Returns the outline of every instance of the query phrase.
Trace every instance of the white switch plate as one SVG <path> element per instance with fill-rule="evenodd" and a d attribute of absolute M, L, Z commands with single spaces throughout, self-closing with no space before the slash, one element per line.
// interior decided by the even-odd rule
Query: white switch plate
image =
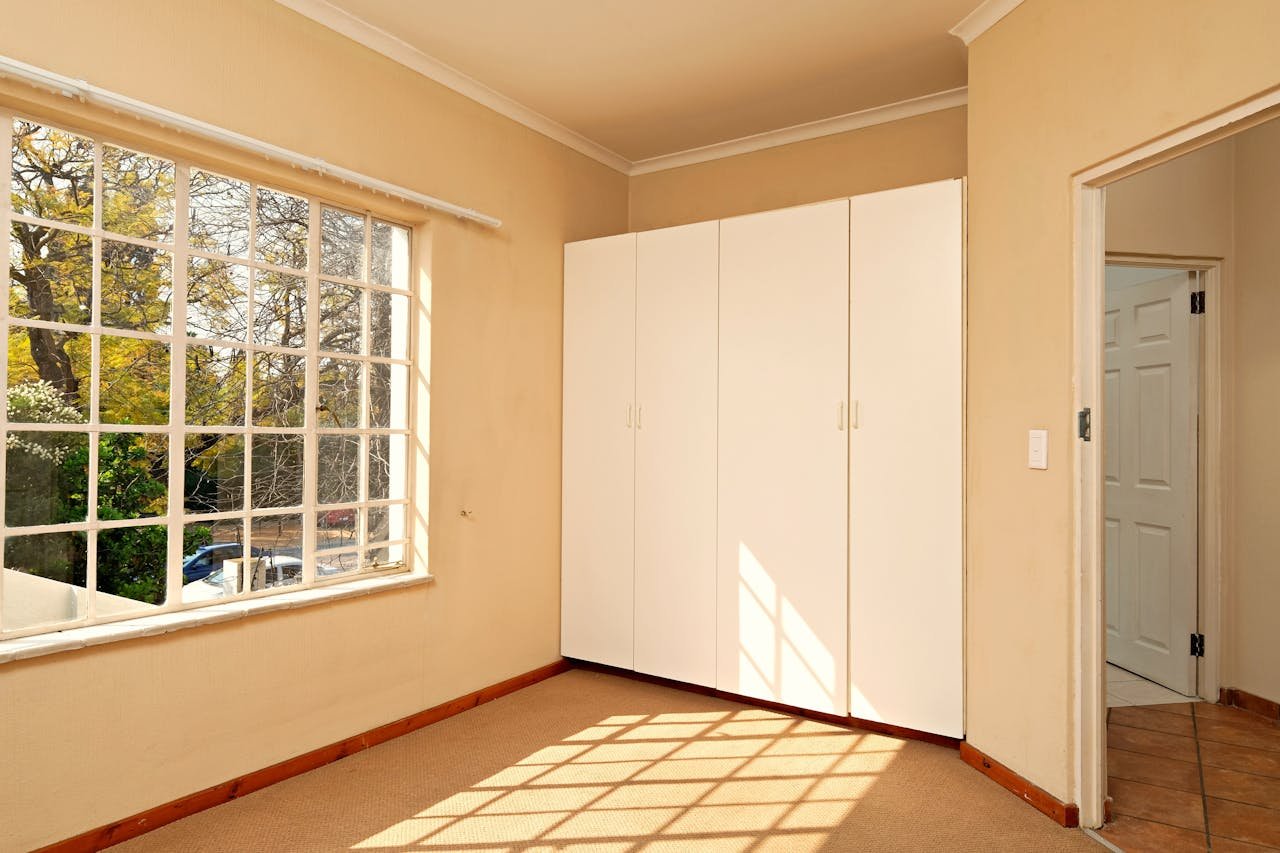
<path fill-rule="evenodd" d="M 1043 470 L 1047 469 L 1047 441 L 1048 431 L 1044 429 L 1031 429 L 1029 433 L 1028 458 L 1028 468 L 1037 469 Z"/>

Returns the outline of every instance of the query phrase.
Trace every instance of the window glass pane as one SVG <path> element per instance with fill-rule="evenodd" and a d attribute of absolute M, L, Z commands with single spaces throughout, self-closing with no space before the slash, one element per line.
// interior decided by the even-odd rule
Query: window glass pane
<path fill-rule="evenodd" d="M 407 476 L 408 466 L 406 437 L 402 435 L 395 436 L 375 435 L 369 437 L 368 481 L 367 500 L 403 499 L 407 497 Z"/>
<path fill-rule="evenodd" d="M 187 335 L 193 337 L 244 341 L 248 322 L 248 287 L 249 275 L 247 267 L 229 262 L 192 257 L 188 263 L 187 300 Z"/>
<path fill-rule="evenodd" d="M 289 586 L 300 583 L 302 579 L 302 516 L 297 514 L 253 518 L 251 525 L 251 545 L 257 556 L 250 559 L 249 590 L 254 591 L 270 588 Z"/>
<path fill-rule="evenodd" d="M 325 510 L 316 514 L 317 529 L 316 536 L 316 549 L 321 550 L 348 548 L 358 545 L 359 527 L 359 510 L 350 507 Z"/>
<path fill-rule="evenodd" d="M 358 362 L 335 359 L 321 359 L 319 369 L 319 399 L 317 404 L 320 428 L 355 428 L 360 426 L 360 401 L 362 365 Z"/>
<path fill-rule="evenodd" d="M 302 435 L 285 435 L 256 433 L 251 436 L 252 455 L 251 484 L 252 504 L 254 508 L 271 508 L 295 506 L 302 504 L 304 439 Z"/>
<path fill-rule="evenodd" d="M 370 427 L 377 428 L 406 429 L 408 416 L 408 370 L 406 366 L 375 363 L 370 365 L 370 386 L 369 391 Z"/>
<path fill-rule="evenodd" d="M 359 568 L 359 555 L 355 552 L 336 553 L 329 551 L 319 556 L 316 566 L 316 579 L 320 580 L 353 572 Z"/>
<path fill-rule="evenodd" d="M 364 280 L 364 217 L 359 215 L 329 208 L 321 208 L 321 258 L 320 273 L 358 280 Z"/>
<path fill-rule="evenodd" d="M 167 514 L 168 439 L 166 435 L 148 434 L 109 433 L 100 435 L 98 445 L 98 475 L 97 508 L 99 520 L 131 519 Z"/>
<path fill-rule="evenodd" d="M 82 325 L 91 324 L 93 295 L 93 255 L 91 238 L 61 230 L 14 222 L 10 239 L 10 281 L 9 308 L 12 317 Z"/>
<path fill-rule="evenodd" d="M 405 546 L 401 544 L 391 544 L 370 549 L 365 552 L 362 568 L 369 570 L 391 568 L 402 566 L 404 562 L 404 554 Z"/>
<path fill-rule="evenodd" d="M 360 451 L 360 439 L 358 435 L 322 434 L 318 436 L 317 503 L 324 505 L 351 502 L 358 500 Z"/>
<path fill-rule="evenodd" d="M 305 346 L 306 296 L 306 280 L 300 277 L 272 272 L 260 271 L 255 273 L 254 342 L 259 344 L 297 348 Z"/>
<path fill-rule="evenodd" d="M 163 334 L 171 332 L 172 274 L 172 258 L 169 253 L 137 245 L 104 240 L 102 251 L 102 292 L 101 323 L 106 326 Z"/>
<path fill-rule="evenodd" d="M 204 433 L 191 433 L 185 437 L 184 510 L 189 514 L 241 511 L 244 503 L 244 438 L 239 435 L 223 435 Z"/>
<path fill-rule="evenodd" d="M 85 533 L 58 532 L 54 533 L 7 537 L 4 546 L 4 568 L 11 571 L 5 577 L 3 627 L 8 630 L 28 628 L 82 618 L 86 613 L 87 542 Z"/>
<path fill-rule="evenodd" d="M 305 391 L 306 379 L 306 357 L 299 355 L 268 352 L 259 352 L 254 355 L 253 399 L 252 422 L 258 426 L 287 427 L 303 427 L 306 423 Z"/>
<path fill-rule="evenodd" d="M 187 346 L 186 351 L 186 381 L 185 424 L 202 426 L 239 426 L 244 424 L 246 381 L 245 375 L 246 353 L 241 349 L 206 346 Z"/>
<path fill-rule="evenodd" d="M 173 236 L 175 163 L 104 144 L 102 155 L 103 205 L 103 228 L 116 233 L 161 242 L 171 242 Z"/>
<path fill-rule="evenodd" d="M 237 585 L 240 575 L 238 563 L 243 557 L 244 525 L 241 519 L 201 521 L 187 524 L 183 532 L 183 603 L 207 601 L 234 594 L 239 591 Z M 227 570 L 227 562 L 231 561 L 230 571 Z"/>
<path fill-rule="evenodd" d="M 409 288 L 409 231 L 405 228 L 376 220 L 372 223 L 371 238 L 371 260 L 370 279 L 373 283 L 404 289 Z"/>
<path fill-rule="evenodd" d="M 308 269 L 309 203 L 306 199 L 260 187 L 257 193 L 257 208 L 256 255 L 258 260 L 278 266 L 301 270 Z"/>
<path fill-rule="evenodd" d="M 9 421 L 13 423 L 38 423 L 78 424 L 86 421 L 84 399 L 87 395 L 87 386 L 82 396 L 79 391 L 65 392 L 51 382 L 39 379 L 25 330 L 13 329 L 10 333 L 8 367 L 8 387 L 6 406 Z M 81 368 L 87 373 L 89 336 L 76 334 L 64 343 L 65 349 L 73 353 L 74 372 L 65 378 L 77 385 L 88 376 L 80 373 Z M 58 345 L 59 335 L 47 335 Z M 32 330 L 39 338 L 44 330 Z"/>
<path fill-rule="evenodd" d="M 97 533 L 97 595 L 95 605 L 99 616 L 150 610 L 164 603 L 166 595 L 167 561 L 167 528 L 163 525 L 143 526 L 102 530 Z"/>
<path fill-rule="evenodd" d="M 368 521 L 367 542 L 373 544 L 406 539 L 405 530 L 405 507 L 401 505 L 370 507 L 367 515 Z"/>
<path fill-rule="evenodd" d="M 86 521 L 87 516 L 88 434 L 83 432 L 31 432 L 17 431 L 8 433 L 6 443 L 5 498 L 5 524 L 12 527 Z"/>
<path fill-rule="evenodd" d="M 409 300 L 407 296 L 397 295 L 381 291 L 371 291 L 370 296 L 370 355 L 403 359 L 408 358 L 409 316 Z"/>
<path fill-rule="evenodd" d="M 15 212 L 57 221 L 68 222 L 88 227 L 93 225 L 93 143 L 90 139 L 21 119 L 15 119 L 13 127 L 11 170 L 12 181 L 11 196 Z"/>
<path fill-rule="evenodd" d="M 100 342 L 100 418 L 103 423 L 160 425 L 168 423 L 169 393 L 169 350 L 167 345 L 159 342 L 102 335 Z"/>
<path fill-rule="evenodd" d="M 248 257 L 250 213 L 250 184 L 204 171 L 192 169 L 189 188 L 189 243 L 193 249 L 239 257 Z"/>
<path fill-rule="evenodd" d="M 320 327 L 319 350 L 358 354 L 361 350 L 362 332 L 362 288 L 325 281 L 320 281 Z"/>

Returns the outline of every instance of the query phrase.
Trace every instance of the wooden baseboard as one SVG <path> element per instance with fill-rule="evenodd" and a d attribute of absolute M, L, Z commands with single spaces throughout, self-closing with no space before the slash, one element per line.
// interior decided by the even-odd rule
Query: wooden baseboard
<path fill-rule="evenodd" d="M 1269 700 L 1236 688 L 1221 688 L 1219 703 L 1240 708 L 1265 717 L 1274 721 L 1280 721 L 1280 702 Z"/>
<path fill-rule="evenodd" d="M 253 772 L 40 849 L 37 853 L 78 853 L 101 850 L 198 812 L 224 803 L 440 721 L 569 670 L 570 664 L 562 659 L 410 716 Z"/>
<path fill-rule="evenodd" d="M 711 688 L 578 659 L 565 659 L 575 668 L 605 673 L 703 695 L 707 695 L 765 709 L 818 721 L 845 728 L 854 728 L 906 739 L 922 741 L 953 749 L 958 749 L 962 741 L 959 739 L 904 727 L 846 716 L 821 712 L 736 694 Z"/>
<path fill-rule="evenodd" d="M 960 744 L 960 755 L 963 760 L 1064 827 L 1074 828 L 1079 826 L 1079 811 L 1077 805 L 1064 803 L 1018 774 L 983 753 L 966 742 Z"/>

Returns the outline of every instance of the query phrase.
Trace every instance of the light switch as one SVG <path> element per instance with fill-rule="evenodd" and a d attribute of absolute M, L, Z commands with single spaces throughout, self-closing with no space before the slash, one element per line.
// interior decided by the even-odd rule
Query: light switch
<path fill-rule="evenodd" d="M 1047 469 L 1047 439 L 1048 431 L 1043 429 L 1032 429 L 1029 433 L 1028 458 L 1028 467 L 1032 469 Z"/>

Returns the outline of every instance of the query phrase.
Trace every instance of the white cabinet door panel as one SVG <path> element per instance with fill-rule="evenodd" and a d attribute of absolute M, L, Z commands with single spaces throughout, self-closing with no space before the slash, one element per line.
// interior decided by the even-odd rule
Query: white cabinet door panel
<path fill-rule="evenodd" d="M 847 714 L 847 441 L 844 418 L 848 379 L 848 200 L 722 220 L 720 266 L 717 686 L 725 691 L 835 714 Z"/>
<path fill-rule="evenodd" d="M 963 263 L 962 183 L 954 180 L 855 197 L 851 205 L 850 377 L 856 420 L 850 434 L 850 679 L 852 716 L 955 737 L 963 737 L 962 334 Z"/>
<path fill-rule="evenodd" d="M 633 665 L 634 390 L 635 235 L 630 234 L 565 245 L 564 304 L 562 558 L 561 650 L 563 655 L 630 669 Z"/>
<path fill-rule="evenodd" d="M 635 670 L 703 686 L 715 686 L 717 288 L 719 222 L 710 222 L 640 233 L 637 239 L 636 397 L 637 401 L 635 547 Z"/>

